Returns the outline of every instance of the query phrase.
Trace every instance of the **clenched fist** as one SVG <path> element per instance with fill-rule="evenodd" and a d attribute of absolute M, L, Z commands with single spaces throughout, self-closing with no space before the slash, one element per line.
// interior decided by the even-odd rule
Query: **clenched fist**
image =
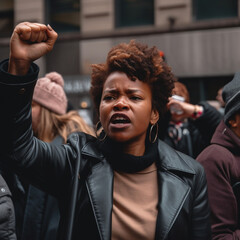
<path fill-rule="evenodd" d="M 8 70 L 10 74 L 17 75 L 26 75 L 32 62 L 36 60 L 52 50 L 55 42 L 58 36 L 57 34 L 49 25 L 47 26 L 43 24 L 26 22 L 24 22 L 17 25 L 14 30 L 11 37 L 10 44 L 9 68 Z"/>

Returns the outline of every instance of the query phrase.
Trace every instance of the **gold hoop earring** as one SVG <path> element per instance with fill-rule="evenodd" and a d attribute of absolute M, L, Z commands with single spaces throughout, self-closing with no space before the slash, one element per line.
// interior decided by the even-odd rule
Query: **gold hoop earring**
<path fill-rule="evenodd" d="M 107 135 L 106 134 L 103 129 L 101 122 L 102 121 L 98 121 L 95 126 L 95 133 L 97 137 L 100 141 L 104 141 Z M 102 134 L 104 134 L 104 135 L 102 138 Z"/>
<path fill-rule="evenodd" d="M 150 143 L 155 143 L 157 139 L 158 135 L 158 123 L 154 123 L 156 124 L 152 124 L 150 128 L 149 135 L 149 139 Z M 154 139 L 152 141 L 152 135 L 153 129 L 156 125 L 156 131 Z"/>

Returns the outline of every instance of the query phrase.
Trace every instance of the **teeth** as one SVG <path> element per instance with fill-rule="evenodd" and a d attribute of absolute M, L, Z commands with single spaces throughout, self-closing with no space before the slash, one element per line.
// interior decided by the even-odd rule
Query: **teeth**
<path fill-rule="evenodd" d="M 119 114 L 117 114 L 113 116 L 111 120 L 113 124 L 125 124 L 130 122 L 129 118 L 126 116 Z"/>
<path fill-rule="evenodd" d="M 126 117 L 117 116 L 112 120 L 114 124 L 115 123 L 124 123 L 128 122 L 128 119 L 124 118 Z"/>

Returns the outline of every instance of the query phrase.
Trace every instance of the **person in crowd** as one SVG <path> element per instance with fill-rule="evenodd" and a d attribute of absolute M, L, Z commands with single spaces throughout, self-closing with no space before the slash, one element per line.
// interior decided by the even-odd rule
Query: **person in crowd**
<path fill-rule="evenodd" d="M 206 179 L 203 167 L 190 157 L 173 149 L 158 138 L 158 120 L 165 115 L 168 100 L 173 90 L 174 76 L 169 66 L 162 60 L 156 47 L 149 47 L 133 40 L 128 43 L 121 43 L 112 48 L 109 52 L 105 63 L 92 65 L 91 93 L 99 118 L 97 138 L 85 133 L 74 133 L 69 136 L 66 144 L 54 146 L 33 136 L 31 125 L 31 100 L 38 73 L 38 67 L 32 62 L 52 50 L 58 34 L 49 26 L 43 24 L 23 22 L 17 25 L 13 32 L 10 43 L 10 58 L 1 62 L 0 67 L 0 108 L 4 117 L 0 121 L 7 126 L 3 134 L 1 143 L 5 145 L 2 158 L 17 171 L 21 172 L 32 184 L 56 196 L 59 201 L 61 216 L 58 238 L 66 240 L 89 239 L 145 239 L 149 240 L 160 239 L 166 239 L 205 240 L 210 239 L 210 229 Z"/>
<path fill-rule="evenodd" d="M 218 109 L 223 116 L 224 114 L 225 103 L 222 97 L 222 93 L 223 87 L 221 87 L 217 92 L 216 99 L 219 104 L 219 108 Z"/>
<path fill-rule="evenodd" d="M 15 228 L 15 215 L 13 203 L 12 199 L 12 195 L 6 182 L 1 174 L 0 175 L 0 224 L 0 239 L 3 240 L 17 240 Z"/>
<path fill-rule="evenodd" d="M 224 108 L 225 104 L 222 98 L 222 91 L 223 87 L 222 87 L 218 89 L 217 92 L 215 99 L 216 100 L 207 100 L 207 101 L 210 105 L 214 107 L 219 111 L 223 118 L 224 112 Z"/>
<path fill-rule="evenodd" d="M 239 163 L 240 159 L 240 72 L 238 72 L 230 82 L 224 86 L 222 94 L 225 105 L 225 111 L 223 119 L 217 128 L 211 140 L 211 145 L 204 149 L 197 159 L 204 167 L 207 175 L 208 191 L 211 213 L 211 218 L 212 240 L 218 240 L 216 239 L 233 240 L 240 239 L 240 214 L 239 216 L 240 202 L 240 167 Z"/>
<path fill-rule="evenodd" d="M 211 138 L 217 126 L 220 122 L 222 117 L 220 113 L 213 107 L 206 102 L 201 102 L 195 105 L 190 103 L 190 97 L 187 88 L 182 82 L 176 81 L 174 84 L 173 94 L 169 101 L 168 106 L 169 111 L 166 115 L 166 118 L 162 120 L 162 126 L 160 130 L 160 138 L 175 149 L 184 153 L 194 158 L 196 158 L 201 151 L 210 144 Z"/>

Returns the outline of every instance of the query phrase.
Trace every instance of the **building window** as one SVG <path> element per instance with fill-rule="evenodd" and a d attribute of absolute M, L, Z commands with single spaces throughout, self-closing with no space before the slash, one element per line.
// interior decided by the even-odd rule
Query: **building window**
<path fill-rule="evenodd" d="M 153 25 L 154 23 L 154 1 L 152 0 L 115 0 L 115 12 L 116 20 L 115 18 L 116 27 L 141 26 L 146 25 Z"/>
<path fill-rule="evenodd" d="M 211 19 L 224 18 L 237 17 L 238 15 L 238 0 L 193 0 L 194 12 L 195 19 L 198 20 Z"/>
<path fill-rule="evenodd" d="M 0 9 L 0 37 L 10 37 L 13 29 L 14 23 L 13 6 L 13 0 L 1 0 Z"/>
<path fill-rule="evenodd" d="M 80 31 L 80 0 L 52 0 L 48 1 L 46 0 L 47 8 L 47 16 L 48 20 L 54 29 L 58 32 L 67 32 Z"/>

